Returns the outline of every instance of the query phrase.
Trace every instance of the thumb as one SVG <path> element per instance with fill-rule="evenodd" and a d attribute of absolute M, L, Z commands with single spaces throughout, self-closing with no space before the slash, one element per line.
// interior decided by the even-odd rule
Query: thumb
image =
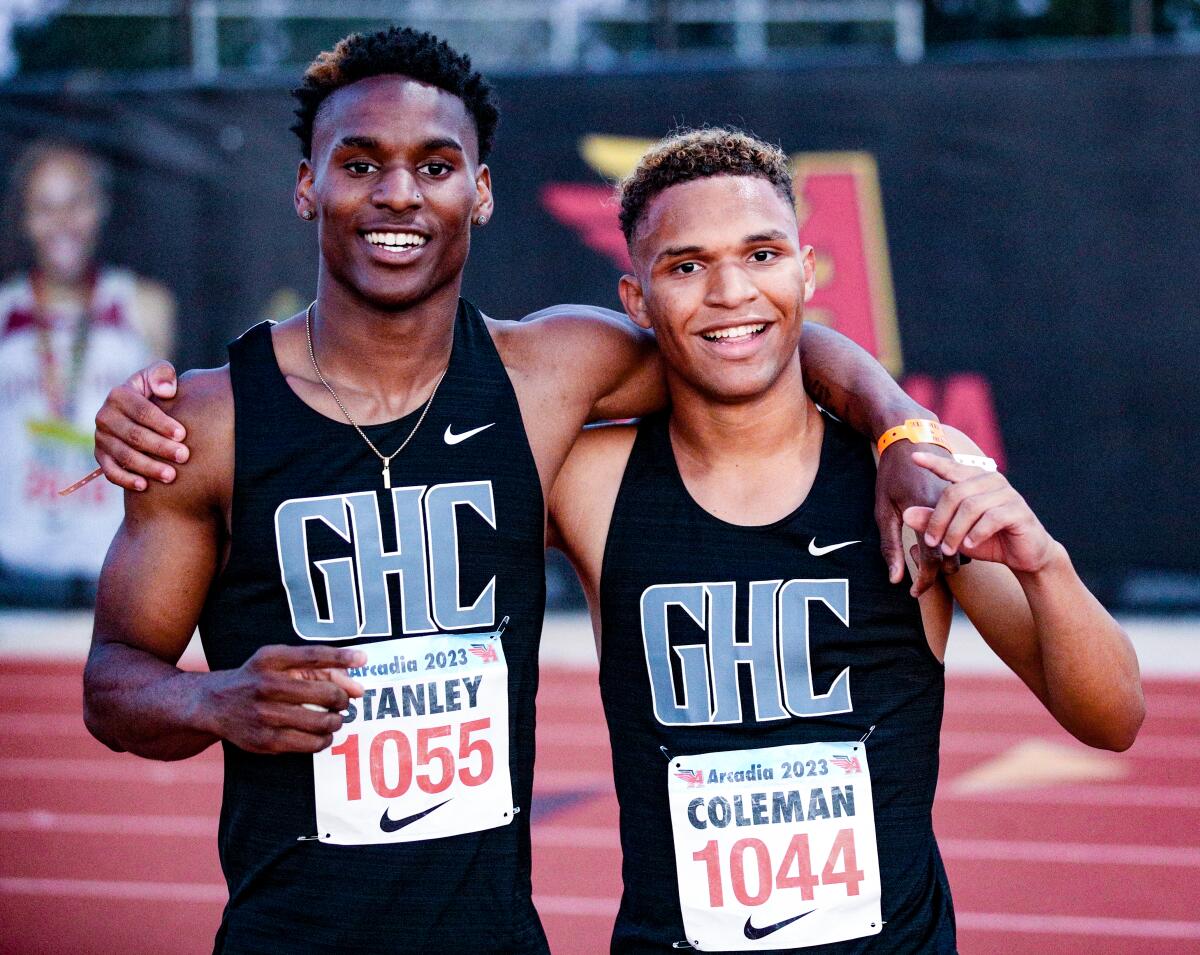
<path fill-rule="evenodd" d="M 933 508 L 922 506 L 912 506 L 905 509 L 903 513 L 903 522 L 919 534 L 923 532 L 928 525 L 930 519 L 933 512 Z"/>
<path fill-rule="evenodd" d="M 153 396 L 168 399 L 175 396 L 177 387 L 177 375 L 175 369 L 171 363 L 161 359 L 144 372 L 144 377 Z"/>
<path fill-rule="evenodd" d="M 904 578 L 905 567 L 903 555 L 901 523 L 892 515 L 888 515 L 887 519 L 880 523 L 881 545 L 881 551 L 888 567 L 889 581 L 894 584 L 900 583 Z"/>

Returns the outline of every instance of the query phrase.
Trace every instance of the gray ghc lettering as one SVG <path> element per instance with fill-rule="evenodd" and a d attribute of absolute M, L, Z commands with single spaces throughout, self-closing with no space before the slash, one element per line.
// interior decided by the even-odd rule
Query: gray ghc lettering
<path fill-rule="evenodd" d="M 743 720 L 739 683 L 739 666 L 746 666 L 751 676 L 756 721 L 835 714 L 852 710 L 848 667 L 839 674 L 825 693 L 814 691 L 809 636 L 809 602 L 825 603 L 843 624 L 849 626 L 848 579 L 828 580 L 753 581 L 750 585 L 749 640 L 736 639 L 736 584 L 731 582 L 651 585 L 641 596 L 641 626 L 656 718 L 665 725 L 738 723 Z M 679 606 L 706 634 L 706 643 L 671 644 L 667 608 Z M 680 672 L 683 695 L 677 700 L 675 685 L 676 658 Z"/>
<path fill-rule="evenodd" d="M 396 550 L 384 549 L 378 500 L 374 491 L 285 501 L 275 513 L 276 543 L 280 569 L 295 632 L 306 640 L 330 640 L 394 634 L 386 578 L 394 573 L 400 580 L 402 633 L 409 634 L 495 625 L 495 576 L 469 606 L 460 604 L 457 507 L 470 506 L 493 529 L 497 528 L 491 482 L 468 483 L 392 488 Z M 348 545 L 348 555 L 310 562 L 308 548 L 309 521 L 322 522 Z M 310 567 L 319 571 L 328 610 L 322 617 Z"/>

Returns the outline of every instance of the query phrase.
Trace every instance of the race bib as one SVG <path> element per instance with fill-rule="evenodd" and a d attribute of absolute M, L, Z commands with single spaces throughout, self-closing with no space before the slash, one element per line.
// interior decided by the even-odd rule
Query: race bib
<path fill-rule="evenodd" d="M 699 951 L 799 948 L 874 935 L 881 931 L 881 889 L 870 774 L 864 743 L 812 743 L 751 750 L 711 753 L 671 759 L 668 770 L 668 790 L 681 908 L 688 942 Z"/>
<path fill-rule="evenodd" d="M 413 637 L 364 645 L 368 663 L 348 671 L 366 690 L 363 698 L 352 701 L 331 746 L 313 756 L 317 836 L 323 842 L 348 845 L 422 841 L 503 826 L 513 821 L 513 805 L 509 763 L 507 667 L 499 633 Z"/>

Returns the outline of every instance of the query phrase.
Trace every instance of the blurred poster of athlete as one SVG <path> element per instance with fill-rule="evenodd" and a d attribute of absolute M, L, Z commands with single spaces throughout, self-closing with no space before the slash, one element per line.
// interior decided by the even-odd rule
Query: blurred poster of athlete
<path fill-rule="evenodd" d="M 6 531 L 0 538 L 0 604 L 86 607 L 92 603 L 103 554 L 122 516 L 121 495 L 116 489 L 95 484 L 64 500 L 55 491 L 77 476 L 93 455 L 93 413 L 108 391 L 155 353 L 170 353 L 174 316 L 174 299 L 161 285 L 97 260 L 98 245 L 109 209 L 108 170 L 100 159 L 73 145 L 34 143 L 14 162 L 9 204 L 19 218 L 20 233 L 32 257 L 32 267 L 0 285 L 0 465 L 0 520 Z"/>

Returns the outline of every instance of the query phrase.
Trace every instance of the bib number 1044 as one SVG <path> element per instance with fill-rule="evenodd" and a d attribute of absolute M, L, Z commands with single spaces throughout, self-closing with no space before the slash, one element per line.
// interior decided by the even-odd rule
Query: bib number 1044
<path fill-rule="evenodd" d="M 421 791 L 431 794 L 443 793 L 457 779 L 465 786 L 481 786 L 491 778 L 494 764 L 494 752 L 488 740 L 479 736 L 491 727 L 490 717 L 457 724 L 457 735 L 452 724 L 417 729 L 413 737 L 398 729 L 385 730 L 373 736 L 366 748 L 365 779 L 379 796 L 390 799 L 398 798 L 408 792 L 414 782 Z M 329 752 L 345 759 L 346 800 L 353 801 L 362 799 L 364 779 L 363 749 L 358 733 L 349 735 Z"/>
<path fill-rule="evenodd" d="M 719 909 L 725 905 L 725 885 L 729 885 L 736 900 L 743 906 L 758 906 L 766 903 L 775 889 L 800 889 L 802 901 L 812 901 L 816 886 L 844 884 L 847 896 L 858 896 L 865 874 L 857 866 L 853 828 L 838 830 L 819 876 L 813 870 L 808 836 L 805 832 L 793 835 L 776 867 L 767 843 L 757 838 L 742 838 L 733 843 L 728 854 L 727 865 L 723 865 L 719 842 L 711 840 L 701 849 L 692 854 L 692 858 L 706 867 L 710 907 Z"/>

